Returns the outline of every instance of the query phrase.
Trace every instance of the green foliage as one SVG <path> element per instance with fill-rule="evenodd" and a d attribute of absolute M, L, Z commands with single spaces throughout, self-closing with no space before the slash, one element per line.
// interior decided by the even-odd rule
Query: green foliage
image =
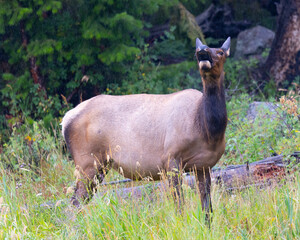
<path fill-rule="evenodd" d="M 31 57 L 37 57 L 42 56 L 51 55 L 56 51 L 60 51 L 62 47 L 62 43 L 61 41 L 57 41 L 50 39 L 46 39 L 48 40 L 35 40 L 30 42 L 27 47 L 27 54 L 25 58 L 25 60 L 27 60 Z"/>
<path fill-rule="evenodd" d="M 137 0 L 123 1 L 116 0 L 104 1 L 97 0 L 87 1 L 77 0 L 73 1 L 63 0 L 32 0 L 28 1 L 16 0 L 2 0 L 0 14 L 0 36 L 4 43 L 0 47 L 1 57 L 0 62 L 8 65 L 5 70 L 0 68 L 0 79 L 5 82 L 0 88 L 1 93 L 0 97 L 3 102 L 3 110 L 10 116 L 22 115 L 22 119 L 29 116 L 35 119 L 42 119 L 48 114 L 47 118 L 56 117 L 62 114 L 66 108 L 61 96 L 68 97 L 73 91 L 77 89 L 83 76 L 88 76 L 89 81 L 84 85 L 86 89 L 84 98 L 88 98 L 96 94 L 89 89 L 96 89 L 96 92 L 104 92 L 110 82 L 118 84 L 129 75 L 128 70 L 137 55 L 141 55 L 141 50 L 144 45 L 144 37 L 148 34 L 144 26 L 149 26 L 149 22 L 143 20 L 144 16 L 149 16 L 158 10 L 161 5 L 170 6 L 177 1 L 171 1 L 165 2 L 161 0 L 141 1 Z M 73 98 L 71 101 L 77 105 L 78 101 Z"/>
<path fill-rule="evenodd" d="M 157 0 L 144 1 L 134 0 L 125 1 L 117 0 L 93 0 L 89 1 L 77 0 L 72 1 L 68 0 L 2 0 L 0 12 L 0 37 L 2 41 L 0 48 L 0 110 L 6 115 L 0 117 L 0 126 L 7 127 L 23 121 L 27 116 L 36 120 L 44 119 L 46 123 L 50 119 L 61 116 L 67 109 L 77 104 L 81 98 L 86 99 L 100 93 L 125 94 L 146 92 L 151 93 L 167 93 L 186 88 L 202 88 L 195 65 L 190 62 L 177 63 L 183 60 L 194 61 L 194 50 L 191 46 L 189 39 L 194 43 L 194 37 L 202 37 L 201 32 L 189 11 L 195 14 L 204 10 L 211 2 L 206 0 L 198 1 L 190 0 L 180 2 L 176 0 L 169 1 Z M 225 67 L 226 73 L 226 87 L 229 96 L 247 92 L 256 93 L 258 87 L 252 79 L 249 69 L 257 63 L 237 62 L 229 59 Z M 163 23 L 171 18 L 176 18 L 180 20 L 163 37 L 152 42 L 148 46 L 144 41 L 148 35 L 147 29 L 157 22 L 156 18 L 159 14 L 163 15 L 159 21 Z M 267 84 L 264 92 L 270 95 L 274 92 L 274 87 Z M 84 84 L 80 81 L 87 76 L 89 80 Z M 215 39 L 208 39 L 212 44 Z M 263 93 L 258 97 L 264 97 Z M 69 99 L 69 103 L 64 102 Z"/>
<path fill-rule="evenodd" d="M 47 161 L 48 164 L 55 165 L 60 153 L 54 151 L 61 144 L 62 138 L 55 138 L 56 134 L 55 129 L 59 129 L 58 124 L 53 121 L 53 119 L 48 119 L 52 115 L 48 115 L 44 118 L 44 122 L 36 122 L 31 119 L 27 119 L 27 122 L 18 128 L 14 127 L 11 135 L 8 141 L 4 145 L 4 150 L 1 156 L 1 161 L 3 165 L 6 169 L 10 169 L 14 172 L 22 172 L 23 168 L 24 168 L 31 172 L 35 173 L 39 173 L 39 170 L 43 161 Z M 44 126 L 45 124 L 47 126 L 48 123 L 51 127 L 51 131 L 47 130 Z M 54 136 L 49 133 L 54 132 Z"/>
<path fill-rule="evenodd" d="M 138 48 L 132 47 L 127 46 L 123 44 L 119 44 L 114 47 L 115 48 L 110 48 L 108 49 L 104 52 L 98 55 L 98 58 L 103 62 L 109 65 L 110 64 L 124 61 L 125 59 L 130 60 L 132 60 L 133 59 L 135 55 L 140 54 L 140 50 Z"/>
<path fill-rule="evenodd" d="M 98 192 L 107 191 L 103 196 L 99 196 L 78 210 L 70 206 L 66 189 L 71 185 L 72 175 L 72 169 L 68 161 L 62 160 L 61 156 L 50 164 L 44 163 L 38 180 L 33 181 L 30 170 L 24 167 L 20 174 L 14 174 L 4 169 L 0 162 L 0 212 L 0 239 L 97 239 L 196 239 L 297 239 L 300 234 L 300 211 L 299 206 L 300 180 L 297 174 L 292 175 L 292 179 L 261 189 L 254 187 L 229 194 L 223 188 L 213 185 L 212 190 L 212 201 L 214 212 L 213 219 L 210 229 L 205 223 L 205 215 L 202 211 L 199 194 L 183 184 L 183 190 L 185 202 L 182 209 L 182 214 L 178 213 L 169 191 L 154 190 L 151 195 L 144 190 L 141 198 L 130 197 L 125 199 L 116 196 L 113 191 L 117 189 L 115 186 L 108 189 L 106 186 L 98 186 Z M 61 148 L 51 149 L 52 152 L 60 152 Z"/>
<path fill-rule="evenodd" d="M 195 16 L 194 16 L 180 3 L 174 7 L 174 11 L 173 13 L 170 21 L 171 25 L 176 25 L 177 27 L 176 32 L 178 37 L 179 36 L 180 36 L 185 39 L 190 39 L 189 44 L 193 46 L 195 46 L 195 39 L 198 38 L 205 44 L 206 44 L 206 42 L 203 34 L 201 30 L 196 21 Z"/>
<path fill-rule="evenodd" d="M 214 218 L 211 229 L 206 227 L 199 197 L 194 191 L 184 186 L 186 204 L 183 216 L 176 213 L 172 199 L 167 197 L 162 199 L 159 190 L 152 196 L 147 195 L 140 201 L 119 199 L 109 193 L 87 205 L 78 213 L 57 200 L 70 198 L 66 191 L 73 181 L 73 163 L 68 161 L 57 120 L 82 96 L 77 92 L 68 104 L 64 100 L 81 86 L 83 77 L 88 76 L 88 81 L 81 90 L 85 99 L 99 93 L 118 94 L 149 93 L 168 93 L 187 88 L 202 88 L 195 61 L 176 63 L 177 59 L 191 59 L 195 52 L 186 39 L 196 37 L 188 27 L 193 21 L 188 17 L 182 23 L 149 46 L 143 41 L 148 34 L 147 29 L 157 20 L 152 18 L 159 11 L 164 13 L 159 22 L 165 23 L 178 1 L 151 0 L 147 1 L 133 0 L 126 1 L 116 0 L 1 0 L 0 17 L 0 111 L 0 176 L 0 239 L 115 239 L 119 238 L 164 239 L 190 239 L 281 238 L 292 239 L 300 236 L 299 194 L 300 188 L 299 177 L 283 186 L 271 188 L 259 194 L 256 188 L 230 196 L 220 189 L 213 192 Z M 256 161 L 275 153 L 287 155 L 300 148 L 299 126 L 298 121 L 292 102 L 285 101 L 277 110 L 276 118 L 259 118 L 252 122 L 246 119 L 246 111 L 252 98 L 245 94 L 257 91 L 256 83 L 252 81 L 250 67 L 256 66 L 256 62 L 236 61 L 228 59 L 225 67 L 227 96 L 232 100 L 228 103 L 229 126 L 226 133 L 227 141 L 226 152 L 219 165 L 224 165 Z M 211 2 L 206 0 L 196 1 L 181 1 L 191 13 L 200 13 Z M 264 91 L 269 95 L 273 94 L 275 86 L 270 83 Z M 57 203 L 51 208 L 45 208 L 41 204 L 50 201 Z M 260 12 L 260 16 L 266 16 L 265 25 L 271 24 L 270 16 Z M 34 74 L 38 74 L 42 82 L 37 83 Z M 297 162 L 291 162 L 292 171 L 299 169 L 293 165 Z M 173 64 L 166 63 L 166 59 L 174 59 Z M 177 30 L 185 36 L 174 36 Z M 212 44 L 215 39 L 208 39 Z"/>
<path fill-rule="evenodd" d="M 201 78 L 198 71 L 197 72 L 195 61 L 186 61 L 179 63 L 165 65 L 161 65 L 168 59 L 186 59 L 190 56 L 193 56 L 193 51 L 186 49 L 185 44 L 181 41 L 177 40 L 174 34 L 176 27 L 171 27 L 170 32 L 166 32 L 165 36 L 155 41 L 151 47 L 149 45 L 145 45 L 140 54 L 137 54 L 133 63 L 128 70 L 128 74 L 126 78 L 124 78 L 121 84 L 115 83 L 109 84 L 106 90 L 106 94 L 118 94 L 116 95 L 128 94 L 147 93 L 158 94 L 169 93 L 188 88 L 200 88 Z"/>
<path fill-rule="evenodd" d="M 225 76 L 225 87 L 229 96 L 237 96 L 241 94 L 247 93 L 251 95 L 255 95 L 259 88 L 257 85 L 257 83 L 252 76 L 254 68 L 255 70 L 258 66 L 258 62 L 256 59 L 242 60 L 235 60 L 231 58 L 228 58 L 224 66 Z M 263 99 L 265 98 L 265 95 L 259 91 L 258 98 Z"/>
<path fill-rule="evenodd" d="M 276 16 L 272 16 L 272 15 L 269 11 L 262 7 L 262 2 L 258 0 L 245 1 L 233 0 L 222 0 L 221 2 L 225 4 L 230 4 L 230 5 L 233 9 L 235 16 L 236 20 L 242 20 L 246 19 L 255 25 L 261 25 L 266 27 L 267 28 L 274 30 L 276 29 Z"/>
<path fill-rule="evenodd" d="M 156 190 L 150 195 L 146 189 L 140 199 L 132 198 L 123 199 L 114 195 L 115 187 L 98 186 L 98 192 L 108 191 L 104 195 L 96 197 L 89 203 L 83 206 L 79 211 L 69 205 L 69 188 L 75 179 L 73 175 L 74 164 L 67 159 L 62 138 L 56 131 L 45 129 L 43 123 L 28 119 L 20 128 L 15 128 L 0 157 L 0 238 L 31 239 L 116 239 L 120 238 L 133 239 L 139 238 L 144 239 L 237 239 L 241 238 L 260 239 L 278 238 L 283 239 L 296 239 L 300 234 L 300 210 L 299 206 L 300 180 L 298 172 L 293 168 L 289 179 L 262 190 L 254 187 L 229 194 L 221 187 L 213 185 L 212 190 L 212 199 L 214 212 L 213 221 L 209 229 L 205 223 L 205 215 L 202 211 L 199 194 L 183 184 L 183 191 L 185 201 L 182 214 L 178 214 L 172 198 L 169 191 Z M 262 149 L 262 140 L 267 147 L 270 142 L 276 152 L 286 154 L 299 148 L 299 127 L 295 118 L 294 100 L 286 97 L 280 100 L 282 109 L 278 109 L 280 117 L 286 117 L 288 126 L 283 123 L 278 122 L 276 117 L 272 122 L 265 118 L 259 118 L 253 122 L 249 122 L 245 118 L 248 105 L 251 100 L 246 94 L 239 98 L 232 98 L 228 105 L 230 123 L 228 127 L 226 152 L 220 164 L 240 163 L 246 161 L 258 160 L 270 153 L 269 149 Z M 255 146 L 252 137 L 256 140 L 260 146 Z M 106 178 L 109 182 L 109 177 L 116 178 L 115 174 Z M 285 134 L 278 134 L 281 130 Z M 238 156 L 243 155 L 243 159 Z"/>
<path fill-rule="evenodd" d="M 240 98 L 233 97 L 228 104 L 228 114 L 229 122 L 226 133 L 226 151 L 222 162 L 225 164 L 234 164 L 238 163 L 243 164 L 260 160 L 275 154 L 280 154 L 287 156 L 300 149 L 300 132 L 298 116 L 291 111 L 282 103 L 273 103 L 276 108 L 268 110 L 267 108 L 258 109 L 257 117 L 253 120 L 246 115 L 252 100 L 248 95 L 244 95 Z M 298 109 L 295 100 L 293 107 L 295 112 L 299 111 L 299 106 Z"/>
<path fill-rule="evenodd" d="M 211 1 L 209 0 L 184 0 L 180 1 L 188 10 L 189 11 L 195 16 L 199 15 L 201 13 L 206 10 L 206 9 L 211 3 Z"/>
<path fill-rule="evenodd" d="M 45 98 L 43 92 L 37 84 L 33 84 L 31 80 L 29 72 L 25 72 L 22 76 L 18 77 L 18 78 L 9 73 L 3 74 L 3 79 L 7 85 L 1 90 L 3 101 L 3 106 L 9 108 L 9 113 L 13 116 L 19 116 L 19 119 L 17 121 L 21 122 L 24 121 L 25 117 L 28 117 L 36 119 L 43 119 L 46 115 L 57 116 L 63 114 L 66 110 L 68 106 L 62 106 L 58 95 L 48 96 L 50 97 Z M 9 125 L 13 125 L 19 122 L 12 122 Z"/>
<path fill-rule="evenodd" d="M 158 65 L 156 66 L 152 63 L 146 60 L 149 58 L 146 55 L 143 57 L 138 56 L 132 66 L 128 76 L 122 83 L 121 85 L 115 84 L 109 84 L 106 93 L 111 94 L 121 95 L 126 94 L 149 93 L 154 94 L 171 93 L 182 89 L 191 88 L 199 88 L 200 83 L 201 79 L 198 72 L 196 75 L 191 73 L 191 69 L 195 68 L 195 62 L 184 62 L 177 64 L 173 64 L 165 66 Z"/>
<path fill-rule="evenodd" d="M 147 52 L 150 56 L 150 60 L 154 60 L 155 62 L 160 61 L 164 63 L 166 63 L 165 59 L 191 59 L 192 54 L 193 55 L 192 51 L 189 51 L 186 47 L 186 41 L 184 41 L 176 39 L 174 32 L 176 31 L 176 26 L 172 26 L 171 25 L 170 30 L 171 31 L 165 32 L 165 36 L 155 40 L 152 47 Z"/>

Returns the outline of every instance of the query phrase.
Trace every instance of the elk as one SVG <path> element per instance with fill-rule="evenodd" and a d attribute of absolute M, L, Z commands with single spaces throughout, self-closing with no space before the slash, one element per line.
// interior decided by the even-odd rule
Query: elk
<path fill-rule="evenodd" d="M 224 76 L 223 65 L 230 52 L 230 36 L 220 48 L 210 48 L 202 43 L 197 37 L 196 42 L 196 57 L 203 84 L 203 93 L 197 90 L 189 89 L 170 94 L 161 95 L 141 94 L 120 96 L 100 95 L 83 102 L 73 109 L 67 112 L 62 121 L 62 132 L 68 148 L 73 158 L 78 172 L 75 192 L 71 202 L 76 206 L 80 205 L 79 201 L 89 199 L 89 194 L 95 187 L 96 176 L 101 183 L 108 169 L 112 168 L 122 173 L 126 178 L 141 179 L 149 176 L 154 180 L 159 180 L 163 171 L 175 171 L 170 182 L 176 186 L 177 196 L 179 192 L 178 170 L 195 170 L 203 209 L 208 214 L 212 210 L 211 205 L 210 188 L 211 184 L 210 169 L 218 162 L 225 150 L 225 131 L 227 123 L 227 117 L 224 86 Z"/>

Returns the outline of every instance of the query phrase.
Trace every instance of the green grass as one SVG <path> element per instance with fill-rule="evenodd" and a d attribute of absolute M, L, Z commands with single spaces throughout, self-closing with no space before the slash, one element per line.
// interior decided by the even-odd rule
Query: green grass
<path fill-rule="evenodd" d="M 45 186 L 44 190 L 30 182 L 17 189 L 14 181 L 4 174 L 1 174 L 0 184 L 1 192 L 0 239 L 6 239 L 121 239 L 300 239 L 300 178 L 295 176 L 286 181 L 264 189 L 251 188 L 243 191 L 230 194 L 214 185 L 212 199 L 214 210 L 213 221 L 210 229 L 206 226 L 198 194 L 194 191 L 185 186 L 184 191 L 185 201 L 183 215 L 178 214 L 172 199 L 168 193 L 161 195 L 158 190 L 150 197 L 146 193 L 142 199 L 129 198 L 125 199 L 120 199 L 114 195 L 109 193 L 101 197 L 96 197 L 79 211 L 66 204 L 58 201 L 51 209 L 40 205 L 50 200 L 54 202 L 68 197 L 63 188 L 54 190 L 61 191 L 58 199 L 55 195 L 47 195 L 47 188 L 56 188 L 51 184 L 59 184 L 59 179 L 57 182 L 47 183 L 41 180 Z M 61 174 L 60 170 L 57 175 Z"/>
<path fill-rule="evenodd" d="M 204 215 L 201 210 L 201 206 L 198 195 L 190 190 L 185 190 L 185 203 L 183 215 L 178 214 L 171 198 L 166 198 L 162 200 L 150 201 L 146 199 L 139 201 L 133 199 L 125 202 L 125 201 L 115 199 L 110 201 L 101 199 L 95 200 L 95 205 L 91 205 L 83 211 L 84 217 L 79 220 L 81 226 L 89 226 L 81 228 L 88 238 L 95 239 L 101 238 L 106 239 L 116 239 L 125 237 L 125 239 L 230 239 L 238 238 L 247 239 L 269 239 L 270 236 L 277 237 L 280 239 L 287 238 L 293 239 L 300 236 L 299 179 L 298 180 L 296 186 L 290 182 L 285 185 L 283 190 L 278 186 L 263 190 L 259 190 L 255 188 L 231 195 L 228 194 L 221 189 L 214 189 L 213 195 L 214 219 L 210 230 L 205 224 Z"/>
<path fill-rule="evenodd" d="M 67 154 L 60 134 L 52 134 L 40 124 L 35 122 L 26 124 L 21 128 L 13 132 L 0 157 L 0 239 L 300 239 L 300 186 L 299 167 L 294 167 L 287 179 L 266 188 L 260 189 L 254 187 L 241 191 L 234 192 L 230 194 L 218 186 L 213 186 L 212 197 L 214 213 L 211 228 L 208 228 L 205 222 L 198 193 L 184 185 L 183 189 L 185 201 L 182 214 L 178 214 L 172 198 L 168 192 L 163 194 L 157 189 L 151 196 L 147 190 L 141 199 L 130 198 L 122 200 L 110 192 L 101 197 L 96 197 L 79 211 L 71 207 L 68 203 L 70 196 L 67 189 L 74 184 L 74 167 Z M 228 105 L 230 122 L 227 131 L 227 146 L 225 155 L 221 159 L 219 166 L 259 160 L 272 154 L 268 146 L 285 154 L 299 150 L 299 124 L 293 122 L 293 118 L 288 121 L 292 129 L 287 129 L 287 125 L 276 119 L 272 122 L 263 119 L 256 122 L 250 122 L 245 119 L 247 104 L 251 100 L 247 97 L 232 100 Z M 108 180 L 114 180 L 119 177 L 112 172 L 107 176 Z M 51 208 L 44 205 L 48 202 L 54 203 Z M 104 190 L 101 186 L 99 191 Z M 116 188 L 121 186 L 112 186 Z"/>

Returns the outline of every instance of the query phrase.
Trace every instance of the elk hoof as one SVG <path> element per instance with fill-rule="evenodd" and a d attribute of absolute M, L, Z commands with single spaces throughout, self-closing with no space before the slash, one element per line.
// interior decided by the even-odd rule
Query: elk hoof
<path fill-rule="evenodd" d="M 77 208 L 80 208 L 80 204 L 81 205 L 77 198 L 74 196 L 71 198 L 71 204 Z"/>

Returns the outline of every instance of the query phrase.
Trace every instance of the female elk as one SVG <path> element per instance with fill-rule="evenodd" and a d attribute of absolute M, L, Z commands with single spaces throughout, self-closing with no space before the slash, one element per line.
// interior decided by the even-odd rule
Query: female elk
<path fill-rule="evenodd" d="M 203 210 L 204 208 L 208 214 L 211 208 L 210 191 L 211 180 L 210 175 L 210 170 L 218 161 L 224 152 L 225 146 L 225 132 L 227 120 L 225 97 L 223 84 L 224 80 L 223 64 L 230 51 L 230 38 L 228 38 L 221 48 L 210 48 L 202 44 L 200 40 L 196 39 L 196 53 L 198 65 L 203 83 L 203 93 L 196 90 L 189 89 L 166 95 L 154 95 L 142 94 L 123 96 L 100 95 L 83 102 L 73 109 L 67 112 L 62 122 L 62 131 L 66 142 L 80 174 L 73 199 L 73 205 L 79 205 L 79 199 L 88 199 L 88 191 L 94 188 L 94 178 L 96 175 L 101 183 L 104 177 L 104 169 L 111 167 L 122 172 L 125 177 L 133 179 L 139 179 L 149 176 L 155 180 L 159 180 L 161 171 L 170 171 L 179 167 L 188 171 L 196 168 Z M 175 175 L 173 182 L 176 186 L 178 179 Z"/>

